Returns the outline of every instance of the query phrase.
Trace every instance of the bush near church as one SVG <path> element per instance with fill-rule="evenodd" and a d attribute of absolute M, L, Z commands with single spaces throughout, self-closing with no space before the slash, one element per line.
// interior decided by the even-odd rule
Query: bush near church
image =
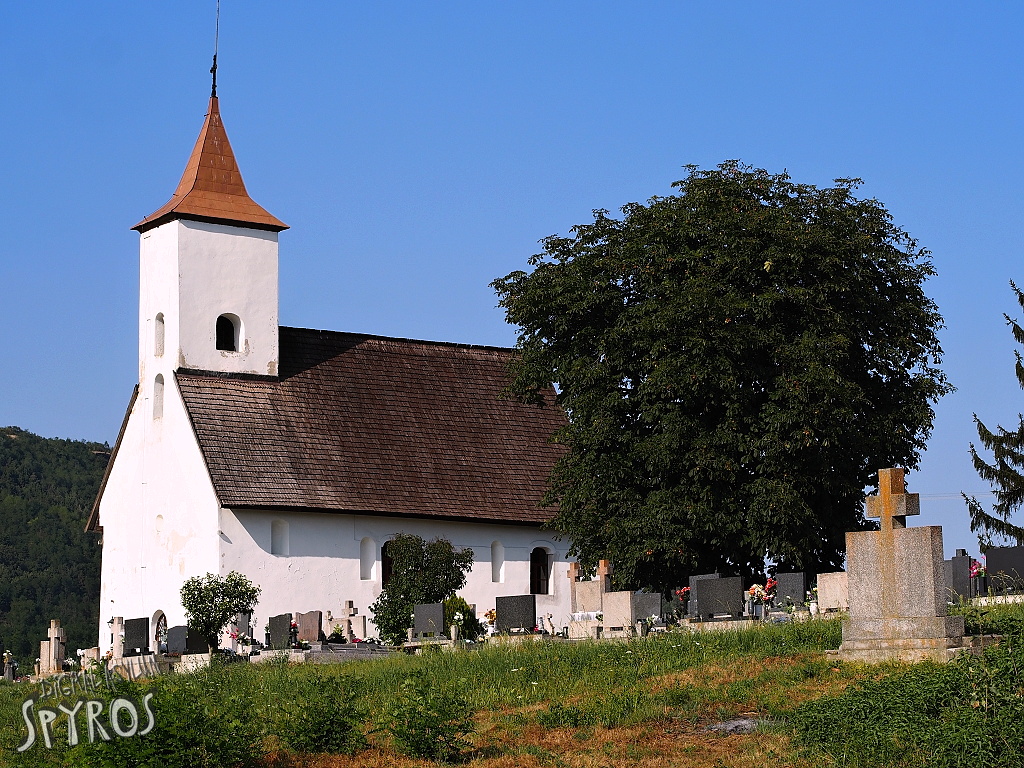
<path fill-rule="evenodd" d="M 203 636 L 213 652 L 219 647 L 220 633 L 238 613 L 252 613 L 261 593 L 261 589 L 240 573 L 233 571 L 223 577 L 209 573 L 202 577 L 192 577 L 185 582 L 181 589 L 181 600 L 186 616 L 188 626 Z"/>
<path fill-rule="evenodd" d="M 405 640 L 407 631 L 412 625 L 415 604 L 441 603 L 466 585 L 467 574 L 473 564 L 473 550 L 468 548 L 457 551 L 448 539 L 438 538 L 428 541 L 414 534 L 398 533 L 388 544 L 392 560 L 392 572 L 378 598 L 369 608 L 382 640 L 395 646 Z"/>

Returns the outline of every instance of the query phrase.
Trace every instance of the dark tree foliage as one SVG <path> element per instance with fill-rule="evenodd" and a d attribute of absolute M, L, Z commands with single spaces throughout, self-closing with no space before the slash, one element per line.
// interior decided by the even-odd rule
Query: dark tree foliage
<path fill-rule="evenodd" d="M 766 555 L 785 567 L 832 571 L 842 564 L 846 531 L 872 526 L 863 519 L 863 495 L 880 467 L 915 467 L 933 424 L 933 403 L 951 388 L 940 370 L 939 313 L 922 288 L 933 269 L 926 250 L 896 225 L 881 202 L 853 197 L 859 180 L 836 180 L 834 187 L 821 189 L 731 161 L 711 170 L 689 169 L 676 194 L 622 207 L 622 220 L 596 210 L 593 223 L 574 227 L 570 237 L 550 236 L 530 262 L 533 272 L 518 271 L 493 282 L 509 322 L 520 327 L 512 393 L 529 398 L 553 383 L 570 423 L 554 437 L 569 449 L 553 473 L 548 501 L 560 505 L 552 526 L 572 538 L 574 551 L 585 565 L 610 556 L 623 586 L 671 586 L 688 574 L 717 570 L 742 574 L 763 573 Z"/>
<path fill-rule="evenodd" d="M 455 550 L 450 541 L 441 537 L 428 541 L 414 534 L 399 533 L 388 543 L 393 563 L 392 573 L 377 600 L 369 608 L 382 639 L 392 645 L 405 641 L 407 629 L 412 626 L 414 605 L 419 604 L 441 603 L 465 586 L 467 573 L 473 564 L 473 549 Z"/>
<path fill-rule="evenodd" d="M 1014 540 L 1019 544 L 1024 544 L 1024 528 L 1010 522 L 1011 515 L 1024 503 L 1024 415 L 1018 414 L 1018 426 L 1011 431 L 997 425 L 995 431 L 988 430 L 975 413 L 974 417 L 981 445 L 993 454 L 993 463 L 987 463 L 972 443 L 969 448 L 974 466 L 981 478 L 989 482 L 993 488 L 996 502 L 989 514 L 975 498 L 964 495 L 971 519 L 971 530 L 978 533 L 983 544 L 991 544 L 992 534 Z M 1017 343 L 1024 345 L 1024 328 L 1008 315 L 1004 316 Z M 1019 383 L 1024 389 L 1024 362 L 1020 352 L 1016 352 L 1015 372 Z M 1019 305 L 1024 309 L 1024 293 L 1011 281 L 1010 285 L 1016 296 Z"/>
<path fill-rule="evenodd" d="M 72 656 L 76 649 L 97 645 L 101 548 L 97 537 L 83 531 L 109 457 L 110 447 L 104 444 L 39 437 L 16 427 L 0 428 L 0 645 L 14 653 L 24 671 L 30 671 L 52 618 L 60 619 L 66 631 L 67 648 Z"/>

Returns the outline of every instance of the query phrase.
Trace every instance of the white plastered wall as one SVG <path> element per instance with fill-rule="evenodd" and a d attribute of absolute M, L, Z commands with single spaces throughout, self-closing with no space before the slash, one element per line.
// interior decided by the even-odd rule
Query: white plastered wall
<path fill-rule="evenodd" d="M 278 323 L 278 234 L 262 230 L 174 219 L 141 234 L 140 313 L 140 378 L 155 375 L 154 364 L 166 373 L 177 368 L 277 376 L 279 358 Z M 240 349 L 235 353 L 216 349 L 216 319 L 224 314 L 237 316 L 241 321 Z M 165 316 L 165 353 L 162 359 L 153 357 L 154 322 L 160 312 Z"/>
<path fill-rule="evenodd" d="M 445 537 L 457 548 L 472 547 L 475 560 L 465 588 L 458 593 L 475 606 L 479 616 L 494 606 L 496 596 L 530 594 L 530 551 L 541 546 L 553 554 L 549 595 L 537 595 L 537 618 L 551 612 L 556 627 L 567 626 L 570 612 L 566 551 L 568 544 L 535 527 L 341 514 L 236 510 L 222 509 L 221 514 L 221 574 L 238 570 L 264 590 L 255 612 L 257 639 L 262 640 L 262 630 L 271 615 L 319 610 L 324 613 L 327 633 L 326 611 L 339 618 L 345 600 L 352 600 L 357 611 L 372 621 L 368 608 L 381 592 L 380 550 L 383 543 L 401 531 L 426 538 Z M 288 522 L 288 555 L 271 555 L 271 530 L 274 520 Z M 370 579 L 361 579 L 360 550 L 364 537 L 373 540 L 374 561 Z M 496 540 L 504 546 L 504 563 L 502 582 L 492 582 L 491 546 Z"/>
<path fill-rule="evenodd" d="M 111 617 L 152 618 L 158 609 L 165 613 L 170 626 L 185 623 L 180 601 L 180 588 L 188 577 L 218 572 L 218 516 L 219 504 L 172 374 L 165 380 L 163 416 L 154 419 L 152 379 L 142 382 L 99 507 L 99 524 L 104 528 L 100 598 L 99 645 L 104 652 L 111 644 L 107 622 Z"/>

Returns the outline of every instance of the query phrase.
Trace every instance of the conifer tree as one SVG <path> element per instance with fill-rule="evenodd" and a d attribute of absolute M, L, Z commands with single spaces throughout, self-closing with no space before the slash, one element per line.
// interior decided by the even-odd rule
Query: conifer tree
<path fill-rule="evenodd" d="M 974 413 L 980 444 L 994 455 L 992 463 L 988 463 L 978 453 L 974 444 L 969 445 L 974 466 L 980 477 L 992 484 L 996 501 L 988 513 L 975 498 L 962 494 L 968 506 L 972 532 L 977 532 L 983 545 L 990 545 L 992 534 L 1015 540 L 1019 544 L 1024 543 L 1024 528 L 1010 522 L 1011 515 L 1024 503 L 1024 415 L 1018 413 L 1018 424 L 1014 430 L 1007 430 L 997 424 L 995 431 L 989 430 Z M 1024 330 L 1018 322 L 1003 314 L 1017 343 L 1024 346 Z M 1024 361 L 1020 352 L 1016 352 L 1015 372 L 1019 383 L 1024 389 Z M 1011 281 L 1010 285 L 1016 296 L 1019 305 L 1024 309 L 1024 293 Z"/>

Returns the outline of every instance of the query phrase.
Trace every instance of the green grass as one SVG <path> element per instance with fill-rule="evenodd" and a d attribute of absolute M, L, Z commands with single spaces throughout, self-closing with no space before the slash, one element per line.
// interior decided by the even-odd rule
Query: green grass
<path fill-rule="evenodd" d="M 321 751 L 359 754 L 371 745 L 386 765 L 397 750 L 422 749 L 422 733 L 444 725 L 446 713 L 474 713 L 472 739 L 458 748 L 477 764 L 519 756 L 557 765 L 576 749 L 610 749 L 620 758 L 652 748 L 648 736 L 613 743 L 600 733 L 663 733 L 674 728 L 685 740 L 659 743 L 687 760 L 686 734 L 699 734 L 714 721 L 745 715 L 769 722 L 767 751 L 796 749 L 786 759 L 797 764 L 872 768 L 884 766 L 1024 766 L 1024 642 L 1013 632 L 1024 624 L 1024 606 L 995 606 L 984 609 L 963 608 L 974 631 L 1007 630 L 1010 638 L 980 659 L 965 658 L 949 665 L 845 664 L 822 652 L 840 645 L 841 622 L 824 620 L 694 634 L 678 632 L 621 642 L 544 642 L 487 646 L 465 653 L 440 652 L 334 665 L 236 664 L 124 686 L 120 693 L 138 698 L 153 691 L 158 728 L 151 736 L 121 739 L 104 748 L 67 749 L 63 727 L 52 750 L 36 748 L 21 756 L 13 751 L 25 736 L 19 707 L 34 687 L 0 683 L 0 766 L 130 767 L 135 766 L 269 766 L 268 759 Z"/>
<path fill-rule="evenodd" d="M 691 689 L 673 685 L 656 690 L 654 684 L 676 673 L 748 659 L 818 651 L 839 645 L 839 622 L 823 621 L 758 627 L 753 630 L 711 632 L 694 635 L 680 632 L 621 642 L 542 642 L 519 645 L 489 645 L 468 653 L 436 653 L 333 665 L 241 664 L 220 666 L 192 675 L 171 675 L 125 691 L 139 699 L 145 690 L 153 690 L 157 723 L 174 723 L 177 729 L 161 734 L 162 742 L 189 744 L 194 754 L 177 758 L 165 744 L 158 756 L 162 765 L 218 765 L 217 759 L 230 759 L 240 765 L 252 764 L 246 745 L 255 738 L 254 755 L 289 747 L 299 738 L 287 735 L 288 723 L 295 721 L 295 701 L 303 692 L 333 688 L 352 692 L 352 705 L 368 732 L 387 715 L 389 707 L 412 676 L 448 685 L 456 680 L 472 711 L 513 727 L 528 722 L 558 727 L 627 725 L 665 717 L 667 712 L 714 704 L 724 705 L 737 696 L 749 697 L 753 690 L 739 690 L 737 682 Z M 106 751 L 118 753 L 106 763 L 84 748 L 70 750 L 58 743 L 51 751 L 36 747 L 20 757 L 13 748 L 25 738 L 19 705 L 33 690 L 25 685 L 0 687 L 0 764 L 41 766 L 74 765 L 141 765 L 153 758 L 143 747 L 148 736 L 120 740 Z M 213 733 L 206 742 L 190 737 L 188 728 L 201 724 Z M 55 738 L 65 739 L 63 728 Z"/>

